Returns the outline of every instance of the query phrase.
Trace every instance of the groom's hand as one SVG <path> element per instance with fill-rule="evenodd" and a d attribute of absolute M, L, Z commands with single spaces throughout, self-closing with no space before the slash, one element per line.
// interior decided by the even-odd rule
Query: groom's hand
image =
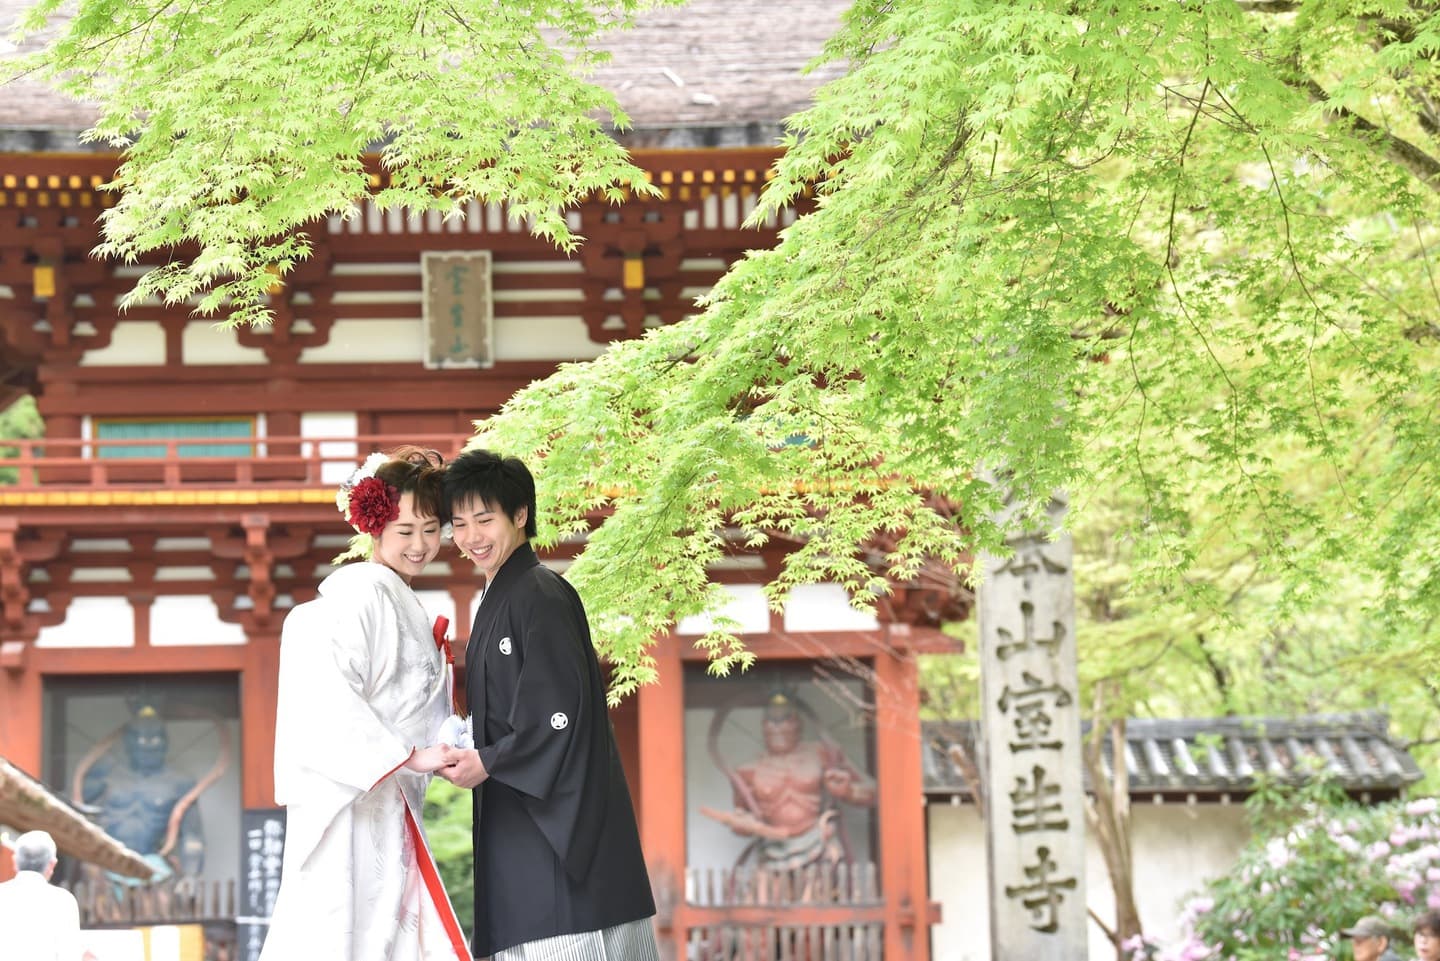
<path fill-rule="evenodd" d="M 477 750 L 450 747 L 445 746 L 443 766 L 435 773 L 459 787 L 466 788 L 474 788 L 488 778 L 488 774 L 480 758 Z"/>

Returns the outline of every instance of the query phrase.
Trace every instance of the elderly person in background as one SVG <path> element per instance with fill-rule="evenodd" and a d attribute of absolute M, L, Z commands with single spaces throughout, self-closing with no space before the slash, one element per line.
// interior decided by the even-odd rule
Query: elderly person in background
<path fill-rule="evenodd" d="M 57 863 L 57 848 L 51 836 L 45 831 L 31 831 L 20 835 L 14 846 L 15 878 L 0 884 L 0 936 L 3 940 L 3 956 L 28 961 L 80 961 L 80 921 L 77 901 L 70 891 L 50 885 L 49 880 Z"/>
<path fill-rule="evenodd" d="M 1390 925 L 1380 917 L 1372 915 L 1360 918 L 1354 925 L 1339 932 L 1341 937 L 1352 942 L 1352 951 L 1355 961 L 1401 961 L 1391 946 L 1394 931 Z"/>

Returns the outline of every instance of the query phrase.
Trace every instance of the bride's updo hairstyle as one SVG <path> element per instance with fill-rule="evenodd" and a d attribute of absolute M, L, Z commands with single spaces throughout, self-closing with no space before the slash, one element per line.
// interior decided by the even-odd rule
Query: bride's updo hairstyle
<path fill-rule="evenodd" d="M 413 493 L 416 514 L 425 517 L 436 517 L 442 524 L 449 521 L 448 504 L 443 496 L 444 458 L 436 451 L 407 444 L 390 452 L 387 460 L 376 468 L 375 476 L 394 490 L 398 509 L 398 498 L 405 493 Z"/>

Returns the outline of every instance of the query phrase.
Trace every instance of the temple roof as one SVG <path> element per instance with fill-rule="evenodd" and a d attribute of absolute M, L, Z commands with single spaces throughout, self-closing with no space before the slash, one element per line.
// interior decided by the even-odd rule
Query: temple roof
<path fill-rule="evenodd" d="M 633 30 L 613 32 L 601 45 L 613 54 L 613 61 L 596 72 L 596 80 L 615 94 L 633 125 L 621 138 L 633 147 L 768 146 L 776 143 L 783 119 L 806 106 L 815 88 L 840 72 L 834 65 L 804 76 L 801 71 L 836 30 L 851 0 L 786 0 L 783 4 L 758 0 L 693 0 L 683 6 L 648 11 Z M 74 135 L 91 123 L 95 110 L 32 80 L 18 80 L 0 89 L 0 150 L 73 150 L 79 147 Z M 0 64 L 16 50 L 3 39 L 22 11 L 35 0 L 0 0 Z"/>
<path fill-rule="evenodd" d="M 27 773 L 0 757 L 0 823 L 18 832 L 45 830 L 53 837 L 60 852 L 124 875 L 144 879 L 151 877 L 152 869 L 140 855 L 109 835 L 98 825 Z"/>
<path fill-rule="evenodd" d="M 1424 776 L 1405 747 L 1389 737 L 1387 716 L 1379 711 L 1280 718 L 1244 717 L 1165 719 L 1132 719 L 1127 721 L 1125 758 L 1132 797 L 1245 794 L 1254 788 L 1257 775 L 1263 774 L 1283 784 L 1294 785 L 1313 779 L 1317 770 L 1325 771 L 1349 795 L 1395 796 Z M 951 748 L 956 745 L 975 763 L 978 722 L 925 722 L 924 787 L 930 801 L 953 797 L 968 799 L 970 789 Z M 1114 771 L 1108 737 L 1102 750 L 1106 775 Z"/>

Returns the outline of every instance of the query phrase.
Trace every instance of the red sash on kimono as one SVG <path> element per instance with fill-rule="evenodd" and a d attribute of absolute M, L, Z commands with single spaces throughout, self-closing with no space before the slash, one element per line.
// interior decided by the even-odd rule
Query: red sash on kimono
<path fill-rule="evenodd" d="M 447 700 L 453 712 L 462 716 L 464 712 L 458 702 L 456 695 L 456 682 L 454 657 L 448 640 L 445 635 L 448 628 L 449 620 L 442 615 L 436 617 L 433 632 L 435 641 L 445 661 Z"/>
<path fill-rule="evenodd" d="M 404 806 L 407 830 L 410 834 L 420 873 L 428 896 L 441 920 L 448 942 L 458 961 L 471 961 L 472 956 L 452 904 L 446 892 L 436 864 L 416 817 L 407 802 Z"/>

